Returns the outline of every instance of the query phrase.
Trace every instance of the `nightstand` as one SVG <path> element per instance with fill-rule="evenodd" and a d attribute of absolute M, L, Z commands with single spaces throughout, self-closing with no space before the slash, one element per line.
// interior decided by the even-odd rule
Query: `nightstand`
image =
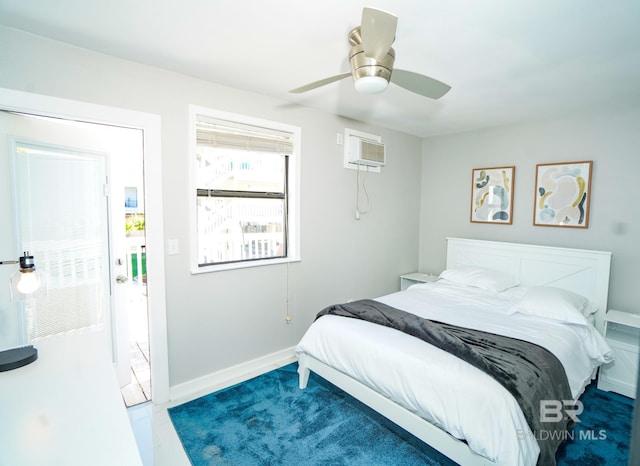
<path fill-rule="evenodd" d="M 406 290 L 410 286 L 419 283 L 423 283 L 436 281 L 440 277 L 437 275 L 428 274 L 415 272 L 413 273 L 404 274 L 400 276 L 400 287 L 401 291 Z"/>
<path fill-rule="evenodd" d="M 605 317 L 604 337 L 614 352 L 615 360 L 608 364 L 601 366 L 597 387 L 602 390 L 615 392 L 635 399 L 640 349 L 640 315 L 613 310 L 609 310 Z"/>

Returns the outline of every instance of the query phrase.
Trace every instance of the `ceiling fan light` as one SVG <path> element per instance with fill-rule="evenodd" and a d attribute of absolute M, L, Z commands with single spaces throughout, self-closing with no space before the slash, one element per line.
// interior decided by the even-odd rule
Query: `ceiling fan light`
<path fill-rule="evenodd" d="M 378 76 L 365 76 L 356 80 L 354 84 L 357 91 L 362 93 L 371 94 L 376 94 L 381 92 L 385 90 L 388 86 L 388 82 L 385 78 Z"/>

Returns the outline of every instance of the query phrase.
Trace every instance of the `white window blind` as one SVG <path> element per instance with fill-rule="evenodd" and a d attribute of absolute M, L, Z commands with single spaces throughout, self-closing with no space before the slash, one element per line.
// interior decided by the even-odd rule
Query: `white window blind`
<path fill-rule="evenodd" d="M 22 250 L 28 251 L 34 256 L 37 268 L 47 274 L 49 295 L 26 303 L 27 328 L 30 341 L 36 341 L 54 335 L 101 329 L 104 324 L 109 288 L 108 273 L 108 248 L 107 201 L 104 190 L 106 178 L 105 157 L 100 155 L 81 153 L 54 147 L 17 143 L 15 157 L 20 243 Z"/>
<path fill-rule="evenodd" d="M 195 172 L 197 247 L 197 267 L 204 269 L 212 265 L 235 264 L 288 258 L 291 251 L 291 216 L 297 221 L 297 201 L 295 211 L 291 211 L 291 181 L 290 176 L 291 160 L 295 159 L 298 132 L 280 128 L 278 124 L 262 121 L 258 124 L 198 113 L 195 116 Z"/>

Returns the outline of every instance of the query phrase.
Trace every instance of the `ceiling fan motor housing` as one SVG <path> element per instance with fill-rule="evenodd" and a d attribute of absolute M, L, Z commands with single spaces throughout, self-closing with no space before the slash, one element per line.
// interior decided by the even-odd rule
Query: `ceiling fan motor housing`
<path fill-rule="evenodd" d="M 374 58 L 365 56 L 362 44 L 357 44 L 352 47 L 350 53 L 350 62 L 353 80 L 356 81 L 363 77 L 379 77 L 384 78 L 388 83 L 391 77 L 395 56 L 396 55 L 392 47 L 381 61 Z"/>

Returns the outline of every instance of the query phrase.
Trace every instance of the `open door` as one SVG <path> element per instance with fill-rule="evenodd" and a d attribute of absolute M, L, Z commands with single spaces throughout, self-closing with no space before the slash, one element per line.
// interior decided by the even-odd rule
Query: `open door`
<path fill-rule="evenodd" d="M 24 326 L 31 342 L 68 333 L 102 331 L 107 332 L 112 345 L 114 365 L 121 386 L 130 382 L 129 334 L 129 306 L 131 302 L 130 253 L 125 232 L 125 186 L 133 157 L 138 157 L 142 178 L 142 136 L 140 130 L 113 127 L 22 115 L 13 115 L 13 178 L 17 223 L 17 251 L 30 251 L 35 258 L 38 267 L 48 273 L 49 291 L 47 298 L 27 303 Z"/>

